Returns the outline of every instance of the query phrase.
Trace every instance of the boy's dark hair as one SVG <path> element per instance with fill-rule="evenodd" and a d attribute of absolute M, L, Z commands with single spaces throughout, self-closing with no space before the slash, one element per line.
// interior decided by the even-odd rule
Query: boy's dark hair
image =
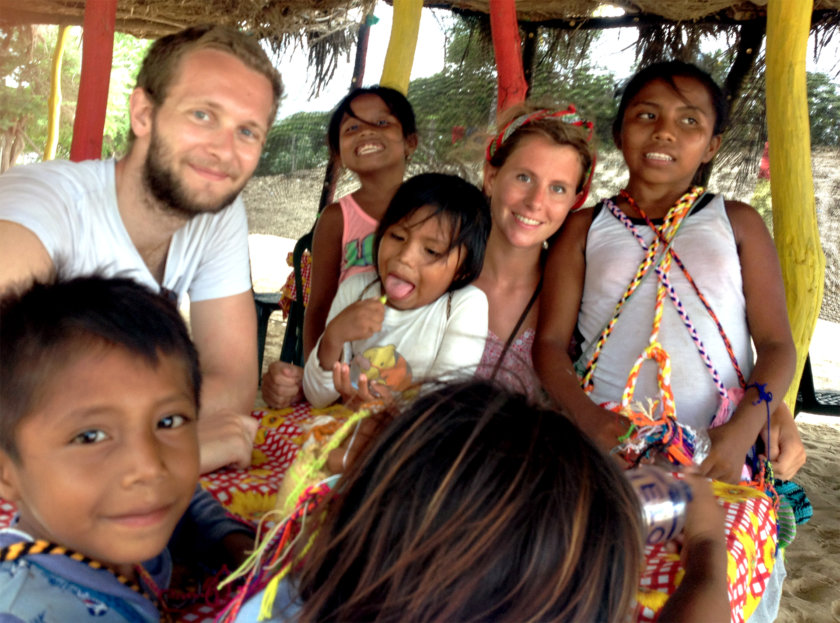
<path fill-rule="evenodd" d="M 378 264 L 379 246 L 388 228 L 405 219 L 423 207 L 431 207 L 434 211 L 426 218 L 446 218 L 451 226 L 451 239 L 447 251 L 463 246 L 465 250 L 460 266 L 447 291 L 454 291 L 474 281 L 481 272 L 487 240 L 491 225 L 490 213 L 485 196 L 478 188 L 457 176 L 438 173 L 425 173 L 410 178 L 399 187 L 377 228 L 373 250 L 374 265 Z"/>
<path fill-rule="evenodd" d="M 378 96 L 401 124 L 403 137 L 407 138 L 417 133 L 416 121 L 413 109 L 405 95 L 398 91 L 389 87 L 374 85 L 376 86 L 357 88 L 353 90 L 341 100 L 331 115 L 328 126 L 327 137 L 329 149 L 334 156 L 338 156 L 340 149 L 340 127 L 345 115 L 367 123 L 368 120 L 358 118 L 352 108 L 352 102 L 361 95 L 370 94 Z"/>
<path fill-rule="evenodd" d="M 93 347 L 122 347 L 155 367 L 160 353 L 181 358 L 198 406 L 201 386 L 201 376 L 197 352 L 179 312 L 171 302 L 130 279 L 87 276 L 51 283 L 36 283 L 26 291 L 6 293 L 0 300 L 0 432 L 0 448 L 14 460 L 19 459 L 15 442 L 15 430 L 19 422 L 30 412 L 52 376 L 59 370 L 76 362 L 76 355 Z"/>
<path fill-rule="evenodd" d="M 408 612 L 412 621 L 617 621 L 625 619 L 636 591 L 642 551 L 640 506 L 622 471 L 564 416 L 483 380 L 448 385 L 422 395 L 384 429 L 359 459 L 353 461 L 325 503 L 326 513 L 308 529 L 319 530 L 302 564 L 298 587 L 304 603 L 300 621 L 402 620 Z"/>

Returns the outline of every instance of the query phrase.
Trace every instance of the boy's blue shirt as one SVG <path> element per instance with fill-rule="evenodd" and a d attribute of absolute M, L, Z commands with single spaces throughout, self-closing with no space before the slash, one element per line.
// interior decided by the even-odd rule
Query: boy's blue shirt
<path fill-rule="evenodd" d="M 154 603 L 131 588 L 124 585 L 108 570 L 92 568 L 86 564 L 61 555 L 35 554 L 11 561 L 0 563 L 0 623 L 35 622 L 52 623 L 93 620 L 103 623 L 156 623 L 160 621 L 160 615 Z M 167 549 L 158 556 L 142 564 L 158 587 L 168 587 L 173 566 Z M 31 536 L 13 528 L 0 530 L 0 547 L 6 547 L 22 541 L 33 541 Z"/>
<path fill-rule="evenodd" d="M 158 623 L 161 617 L 156 604 L 119 581 L 110 571 L 94 568 L 63 555 L 35 554 L 24 558 L 0 563 L 0 623 L 62 623 L 93 620 L 103 623 Z M 187 511 L 177 527 L 169 546 L 179 546 L 181 555 L 197 560 L 226 535 L 235 532 L 253 533 L 249 526 L 229 516 L 223 506 L 198 485 Z M 162 553 L 142 564 L 158 588 L 169 588 L 172 570 L 172 555 L 167 547 Z M 31 536 L 13 527 L 0 531 L 0 549 L 23 541 L 33 541 Z"/>

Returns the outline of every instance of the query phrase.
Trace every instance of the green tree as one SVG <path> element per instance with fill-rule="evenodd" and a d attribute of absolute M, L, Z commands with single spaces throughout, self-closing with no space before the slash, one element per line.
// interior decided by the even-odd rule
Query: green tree
<path fill-rule="evenodd" d="M 574 67 L 567 68 L 556 64 L 552 70 L 536 73 L 532 86 L 531 97 L 538 101 L 542 99 L 552 100 L 558 104 L 569 103 L 574 104 L 581 115 L 594 123 L 598 143 L 603 146 L 612 145 L 611 125 L 619 103 L 614 97 L 616 80 L 613 74 L 599 72 L 586 60 Z"/>
<path fill-rule="evenodd" d="M 106 117 L 103 135 L 103 157 L 122 156 L 127 148 L 130 127 L 128 119 L 130 95 L 136 83 L 136 78 L 143 60 L 152 41 L 148 39 L 139 39 L 123 33 L 115 33 L 113 56 Z"/>
<path fill-rule="evenodd" d="M 285 174 L 302 169 L 310 169 L 326 166 L 329 156 L 326 140 L 326 133 L 330 112 L 302 112 L 290 116 L 282 120 L 270 129 L 255 175 L 259 176 Z"/>
<path fill-rule="evenodd" d="M 471 160 L 476 158 L 487 130 L 495 121 L 496 75 L 492 46 L 479 29 L 473 28 L 464 20 L 453 20 L 447 35 L 448 41 L 443 71 L 432 76 L 411 81 L 408 96 L 415 111 L 421 142 L 412 160 L 421 165 L 435 165 L 450 158 Z M 481 138 L 473 145 L 472 137 Z"/>
<path fill-rule="evenodd" d="M 821 146 L 840 147 L 840 87 L 831 80 L 830 76 L 824 73 L 809 73 L 807 75 L 807 89 L 811 136 L 811 144 Z"/>
<path fill-rule="evenodd" d="M 0 77 L 0 170 L 4 170 L 16 162 L 25 154 L 29 161 L 41 159 L 46 141 L 49 110 L 48 105 L 51 83 L 52 58 L 58 35 L 58 26 L 24 26 L 0 29 Z M 116 33 L 102 156 L 106 157 L 122 154 L 127 143 L 128 131 L 128 98 L 141 62 L 150 43 L 122 33 Z M 82 49 L 80 28 L 70 28 L 62 59 L 61 86 L 62 100 L 56 158 L 69 158 L 78 92 Z"/>
<path fill-rule="evenodd" d="M 26 26 L 8 29 L 0 29 L 0 47 L 4 52 L 0 57 L 0 74 L 3 78 L 0 88 L 0 171 L 8 169 L 24 152 L 34 152 L 41 158 L 46 140 L 50 86 L 51 59 L 56 38 L 57 28 L 38 26 Z M 70 138 L 77 94 L 80 56 L 71 52 L 79 47 L 79 39 L 76 33 L 70 33 L 65 47 L 71 51 L 63 60 L 61 79 L 62 102 L 58 154 L 64 157 L 69 154 Z"/>

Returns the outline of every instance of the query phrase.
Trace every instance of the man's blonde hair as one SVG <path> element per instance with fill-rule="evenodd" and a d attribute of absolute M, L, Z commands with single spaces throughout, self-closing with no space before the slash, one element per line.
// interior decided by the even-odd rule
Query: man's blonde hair
<path fill-rule="evenodd" d="M 271 84 L 273 93 L 273 104 L 268 120 L 268 126 L 272 125 L 283 91 L 281 78 L 256 38 L 226 26 L 212 25 L 199 25 L 157 39 L 150 48 L 138 74 L 136 86 L 143 89 L 154 104 L 159 107 L 165 100 L 170 86 L 178 70 L 180 62 L 185 55 L 191 52 L 206 49 L 214 49 L 230 54 L 255 71 L 265 76 Z"/>

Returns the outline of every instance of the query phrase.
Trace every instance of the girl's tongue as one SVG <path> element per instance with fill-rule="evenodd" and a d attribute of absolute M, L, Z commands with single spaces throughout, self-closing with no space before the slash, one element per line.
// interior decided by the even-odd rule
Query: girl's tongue
<path fill-rule="evenodd" d="M 384 287 L 388 297 L 397 300 L 404 298 L 410 294 L 415 288 L 414 284 L 399 278 L 389 273 L 384 282 Z"/>

